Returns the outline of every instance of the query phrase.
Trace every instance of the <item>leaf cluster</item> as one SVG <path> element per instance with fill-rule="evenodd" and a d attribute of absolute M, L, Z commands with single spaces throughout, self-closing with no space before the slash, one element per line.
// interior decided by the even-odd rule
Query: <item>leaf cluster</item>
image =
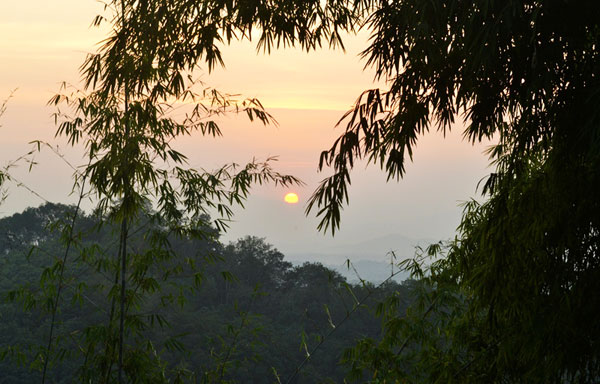
<path fill-rule="evenodd" d="M 436 2 L 411 0 L 377 2 L 367 20 L 366 27 L 372 32 L 370 43 L 363 53 L 367 66 L 373 67 L 377 77 L 388 83 L 388 88 L 364 91 L 354 106 L 340 121 L 347 129 L 320 158 L 320 167 L 333 166 L 334 174 L 323 181 L 312 197 L 307 212 L 319 207 L 318 215 L 322 217 L 319 229 L 336 229 L 339 225 L 341 208 L 347 201 L 347 187 L 350 183 L 350 171 L 358 159 L 364 158 L 381 166 L 390 178 L 401 178 L 405 172 L 405 161 L 411 160 L 418 138 L 433 128 L 446 134 L 460 114 L 466 125 L 464 136 L 474 143 L 486 139 L 498 139 L 498 147 L 489 151 L 493 161 L 504 159 L 504 165 L 494 177 L 509 173 L 509 177 L 527 167 L 520 164 L 537 158 L 545 159 L 556 151 L 558 157 L 575 153 L 596 158 L 599 152 L 597 131 L 598 81 L 596 74 L 600 65 L 598 53 L 598 5 L 592 1 L 585 1 L 574 8 L 563 2 L 516 1 L 506 2 L 485 0 L 472 2 L 449 0 Z M 495 179 L 491 178 L 485 187 L 492 187 Z"/>
<path fill-rule="evenodd" d="M 344 348 L 352 344 L 357 337 L 379 338 L 379 323 L 372 313 L 372 303 L 399 289 L 407 291 L 392 283 L 372 293 L 369 301 L 362 301 L 355 311 L 356 301 L 366 296 L 372 286 L 347 284 L 340 275 L 316 263 L 294 266 L 278 251 L 262 239 L 247 237 L 226 245 L 210 238 L 196 239 L 171 235 L 167 238 L 177 257 L 159 259 L 155 257 L 148 269 L 141 268 L 144 262 L 135 263 L 127 284 L 128 310 L 125 320 L 128 331 L 124 360 L 124 371 L 141 382 L 276 382 L 271 370 L 273 366 L 283 382 L 295 375 L 304 382 L 342 381 L 345 371 L 337 364 Z M 62 252 L 59 238 L 68 225 L 73 208 L 48 204 L 0 221 L 0 228 L 13 234 L 13 241 L 0 242 L 0 250 L 8 252 L 2 260 L 2 292 L 14 292 L 0 306 L 3 317 L 0 368 L 16 383 L 33 381 L 42 368 L 45 356 L 45 342 L 58 280 Z M 107 340 L 115 344 L 118 336 L 106 321 L 110 314 L 112 298 L 120 295 L 114 287 L 114 273 L 118 268 L 113 251 L 118 244 L 113 237 L 119 226 L 103 225 L 99 231 L 96 226 L 101 217 L 83 214 L 78 229 L 87 233 L 73 243 L 78 251 L 62 279 L 63 299 L 58 309 L 48 380 L 57 382 L 102 381 L 102 367 L 116 358 L 114 350 L 105 351 Z M 156 247 L 133 225 L 130 237 L 131 257 L 149 260 L 144 250 L 156 252 Z M 304 347 L 311 352 L 311 358 L 298 372 L 294 371 L 305 359 Z M 39 244 L 33 248 L 22 239 L 37 239 Z M 59 223 L 50 232 L 46 226 L 58 219 Z M 354 311 L 349 319 L 341 323 L 350 311 Z M 110 380 L 116 380 L 114 367 Z M 328 336 L 333 324 L 336 332 Z"/>

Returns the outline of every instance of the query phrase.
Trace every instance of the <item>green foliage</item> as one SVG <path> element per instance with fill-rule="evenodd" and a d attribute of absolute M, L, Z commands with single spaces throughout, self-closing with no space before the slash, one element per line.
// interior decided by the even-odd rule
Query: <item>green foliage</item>
<path fill-rule="evenodd" d="M 450 245 L 434 244 L 426 250 L 419 249 L 414 259 L 408 259 L 398 265 L 400 269 L 411 273 L 415 279 L 407 282 L 405 292 L 397 291 L 390 295 L 377 306 L 377 315 L 381 318 L 383 335 L 380 340 L 364 337 L 352 348 L 346 350 L 342 360 L 350 368 L 348 379 L 355 381 L 364 381 L 368 376 L 368 382 L 381 383 L 405 382 L 412 383 L 440 383 L 495 382 L 495 378 L 489 374 L 489 361 L 483 358 L 490 338 L 480 329 L 473 326 L 483 321 L 481 314 L 471 317 L 469 311 L 471 299 L 456 282 L 449 272 L 448 260 L 439 253 L 449 251 Z"/>
<path fill-rule="evenodd" d="M 335 230 L 340 224 L 340 208 L 347 200 L 350 172 L 356 159 L 365 158 L 380 165 L 392 179 L 402 177 L 419 137 L 434 127 L 445 133 L 460 114 L 466 123 L 465 137 L 474 142 L 489 138 L 499 142 L 488 151 L 495 169 L 482 188 L 489 199 L 482 204 L 471 202 L 466 205 L 457 239 L 450 243 L 439 273 L 434 273 L 426 280 L 432 296 L 444 294 L 449 280 L 450 291 L 464 299 L 456 303 L 433 303 L 431 309 L 453 313 L 448 322 L 440 312 L 430 320 L 409 314 L 405 319 L 384 316 L 386 336 L 379 347 L 365 340 L 347 359 L 358 367 L 367 366 L 375 382 L 402 380 L 413 382 L 596 382 L 600 374 L 598 341 L 600 264 L 598 254 L 600 175 L 599 97 L 600 83 L 596 74 L 600 69 L 598 3 L 584 0 L 575 8 L 566 2 L 494 1 L 463 2 L 454 0 L 435 2 L 411 0 L 399 2 L 378 2 L 367 20 L 373 39 L 363 55 L 379 77 L 388 81 L 389 90 L 367 90 L 341 121 L 347 123 L 345 133 L 321 156 L 320 167 L 333 166 L 335 175 L 325 179 L 310 201 L 308 211 L 320 206 L 321 228 Z M 414 354 L 397 346 L 418 339 Z"/>
<path fill-rule="evenodd" d="M 366 158 L 384 168 L 390 179 L 404 176 L 406 159 L 412 159 L 413 149 L 419 137 L 433 128 L 446 133 L 460 113 L 468 125 L 464 133 L 466 138 L 474 142 L 484 139 L 499 139 L 499 146 L 489 152 L 493 160 L 504 158 L 507 163 L 488 183 L 485 192 L 501 174 L 518 172 L 520 165 L 535 159 L 586 157 L 597 160 L 599 144 L 597 130 L 598 80 L 596 76 L 599 61 L 597 50 L 599 29 L 597 21 L 598 7 L 594 1 L 584 1 L 576 11 L 565 2 L 542 3 L 530 1 L 503 2 L 486 0 L 471 2 L 451 0 L 434 3 L 420 0 L 398 2 L 376 1 L 374 11 L 368 15 L 366 26 L 372 33 L 371 43 L 363 53 L 368 65 L 374 68 L 379 79 L 387 80 L 388 90 L 373 89 L 365 92 L 339 123 L 346 123 L 346 131 L 329 150 L 322 153 L 319 167 L 334 166 L 335 174 L 324 181 L 312 198 L 308 211 L 317 206 L 325 208 L 318 213 L 322 217 L 321 228 L 334 230 L 339 224 L 341 206 L 347 199 L 346 187 L 350 182 L 350 171 L 357 158 Z"/>
<path fill-rule="evenodd" d="M 58 125 L 57 136 L 64 136 L 72 146 L 83 142 L 89 162 L 81 174 L 80 194 L 95 197 L 98 202 L 96 213 L 109 225 L 118 227 L 118 244 L 115 250 L 101 249 L 101 252 L 116 252 L 114 260 L 94 253 L 97 248 L 83 250 L 85 261 L 97 265 L 97 272 L 114 276 L 113 286 L 106 292 L 110 307 L 107 325 L 85 329 L 82 349 L 85 353 L 85 363 L 80 370 L 82 381 L 97 377 L 107 383 L 115 378 L 120 384 L 125 377 L 140 382 L 164 382 L 163 371 L 147 368 L 161 366 L 153 346 L 144 342 L 143 332 L 156 321 L 161 326 L 165 323 L 159 315 L 138 315 L 148 298 L 162 290 L 170 275 L 182 272 L 187 262 L 180 262 L 168 238 L 172 235 L 201 238 L 213 235 L 207 231 L 206 214 L 215 210 L 219 215 L 214 223 L 218 230 L 224 230 L 232 214 L 232 205 L 242 204 L 252 184 L 268 182 L 285 185 L 300 183 L 294 176 L 282 175 L 270 169 L 270 159 L 263 163 L 254 161 L 245 166 L 230 164 L 212 172 L 186 168 L 186 156 L 172 147 L 171 141 L 197 131 L 204 135 L 218 136 L 222 132 L 212 118 L 229 113 L 245 113 L 249 119 L 269 123 L 272 119 L 256 99 L 236 101 L 232 96 L 204 86 L 200 91 L 190 76 L 184 76 L 184 68 L 176 56 L 158 58 L 137 43 L 135 34 L 129 33 L 136 25 L 128 18 L 144 6 L 123 1 L 106 2 L 108 17 L 113 26 L 112 33 L 100 46 L 97 53 L 89 55 L 82 67 L 85 89 L 69 92 L 66 85 L 61 89 L 67 93 L 56 95 L 49 103 L 57 106 L 66 104 L 68 112 L 59 111 L 54 115 Z M 42 275 L 42 285 L 49 281 L 57 287 L 55 291 L 50 283 L 46 296 L 53 297 L 52 318 L 42 377 L 44 383 L 51 350 L 55 316 L 60 299 L 64 271 L 70 247 L 75 240 L 72 235 L 76 220 L 74 216 L 65 238 L 64 259 Z M 178 120 L 172 114 L 177 103 L 192 103 L 191 110 Z M 135 226 L 139 230 L 146 246 L 132 247 L 131 231 Z M 161 265 L 164 269 L 162 281 L 149 274 Z M 152 225 L 146 226 L 139 218 L 147 216 Z M 199 49 L 211 49 L 205 42 Z M 153 205 L 158 209 L 156 213 L 150 212 Z M 84 190 L 85 180 L 91 190 Z M 95 24 L 101 23 L 102 18 L 96 18 Z"/>
<path fill-rule="evenodd" d="M 187 59 L 188 68 L 203 58 L 211 65 L 222 63 L 216 43 L 234 38 L 251 38 L 251 28 L 260 25 L 259 47 L 271 48 L 273 41 L 314 49 L 321 37 L 318 25 L 332 25 L 348 31 L 363 23 L 373 34 L 364 54 L 368 66 L 374 66 L 378 78 L 387 81 L 388 89 L 366 91 L 342 120 L 347 130 L 320 159 L 320 167 L 333 166 L 335 174 L 325 179 L 313 196 L 307 210 L 317 209 L 322 220 L 318 228 L 335 232 L 340 223 L 342 206 L 347 202 L 351 168 L 358 159 L 365 158 L 385 169 L 390 179 L 402 177 L 419 138 L 434 127 L 445 134 L 460 114 L 467 125 L 464 136 L 473 142 L 490 139 L 499 141 L 488 153 L 496 168 L 482 187 L 489 200 L 482 204 L 468 203 L 457 239 L 449 245 L 445 261 L 426 285 L 432 296 L 453 291 L 454 303 L 431 301 L 432 309 L 454 308 L 455 314 L 447 321 L 439 312 L 432 323 L 419 315 L 408 317 L 407 327 L 422 335 L 419 350 L 431 348 L 437 354 L 421 355 L 410 364 L 428 363 L 423 380 L 485 381 L 592 382 L 598 378 L 597 326 L 598 236 L 599 155 L 598 114 L 599 97 L 598 6 L 594 1 L 579 2 L 576 8 L 566 2 L 502 1 L 405 1 L 322 2 L 316 9 L 313 2 L 279 2 L 272 10 L 269 3 L 211 3 L 176 1 L 171 5 L 148 5 L 150 16 L 131 17 L 146 35 L 168 8 L 183 16 L 166 25 L 158 40 L 180 43 L 172 51 Z M 197 49 L 193 39 L 212 42 L 212 49 Z M 137 43 L 155 53 L 158 43 L 144 43 L 140 37 Z M 337 42 L 336 29 L 323 28 L 324 33 Z M 439 339 L 425 331 L 441 328 Z M 180 42 L 179 36 L 193 36 L 191 43 Z M 402 379 L 420 377 L 411 369 Z M 436 369 L 426 361 L 439 362 L 444 369 Z M 319 33 L 311 34 L 311 16 Z M 320 13 L 320 5 L 336 13 Z M 389 364 L 393 368 L 407 368 L 402 364 Z M 462 340 L 464 332 L 475 332 Z M 390 345 L 397 334 L 390 333 Z"/>
<path fill-rule="evenodd" d="M 107 3 L 110 16 L 96 18 L 96 25 L 108 19 L 114 30 L 96 54 L 90 55 L 83 66 L 86 92 L 56 96 L 52 103 L 66 102 L 75 114 L 71 119 L 59 112 L 59 132 L 73 144 L 84 141 L 90 163 L 84 174 L 100 203 L 97 211 L 107 227 L 120 234 L 115 259 L 95 252 L 102 247 L 83 247 L 81 255 L 112 282 L 105 286 L 108 325 L 86 328 L 82 378 L 102 377 L 112 381 L 118 348 L 120 381 L 123 367 L 130 378 L 160 382 L 166 368 L 153 344 L 144 342 L 149 323 L 166 324 L 167 318 L 143 315 L 147 303 L 163 286 L 152 273 L 158 270 L 167 276 L 191 270 L 197 283 L 206 278 L 193 268 L 195 261 L 178 259 L 170 236 L 206 238 L 205 212 L 217 210 L 216 229 L 223 229 L 234 204 L 242 203 L 252 182 L 274 181 L 288 184 L 298 181 L 254 162 L 240 169 L 232 164 L 212 173 L 185 169 L 185 157 L 171 147 L 171 140 L 199 129 L 203 134 L 220 135 L 217 123 L 203 120 L 227 112 L 241 112 L 266 124 L 271 118 L 256 100 L 232 101 L 230 96 L 205 87 L 199 91 L 189 75 L 200 64 L 223 65 L 219 45 L 258 34 L 258 48 L 268 52 L 274 47 L 296 45 L 310 51 L 328 42 L 331 47 L 342 46 L 339 33 L 365 26 L 373 35 L 363 55 L 389 89 L 366 91 L 341 121 L 347 128 L 331 148 L 321 154 L 320 167 L 333 166 L 334 174 L 321 182 L 306 211 L 318 210 L 321 230 L 338 229 L 354 163 L 362 157 L 383 167 L 390 178 L 400 178 L 419 138 L 433 128 L 445 134 L 460 115 L 466 123 L 465 137 L 471 141 L 498 140 L 488 153 L 495 169 L 482 188 L 489 199 L 483 203 L 468 202 L 456 240 L 430 249 L 427 256 L 441 256 L 428 267 L 420 259 L 408 266 L 420 280 L 413 285 L 415 304 L 407 310 L 394 295 L 380 309 L 385 331 L 381 342 L 366 338 L 345 355 L 355 378 L 366 373 L 373 382 L 596 382 L 600 375 L 599 314 L 600 154 L 599 6 L 590 0 L 574 5 L 563 1 L 370 1 L 289 1 L 269 2 L 113 0 Z M 227 268 L 213 288 L 226 302 L 251 303 L 254 284 Z M 205 370 L 205 380 L 230 380 L 222 372 L 233 369 L 228 363 L 237 350 L 241 328 L 250 327 L 249 309 L 238 310 L 243 321 L 228 328 L 231 352 L 216 353 L 218 368 Z M 314 302 L 320 292 L 299 291 L 293 302 L 327 326 L 338 324 L 330 303 Z M 266 279 L 265 287 L 281 290 L 310 288 L 305 279 L 323 267 L 308 264 L 288 271 L 296 280 Z M 24 292 L 16 294 L 32 309 L 56 296 L 56 267 L 43 271 L 41 302 Z M 289 269 L 275 254 L 263 248 L 264 258 L 238 259 L 248 270 L 270 272 Z M 181 122 L 168 117 L 174 102 L 193 102 L 196 106 Z M 302 329 L 304 353 L 324 337 L 308 325 Z M 143 228 L 139 248 L 127 242 L 134 227 Z M 261 245 L 249 239 L 226 252 L 236 252 Z M 351 308 L 358 302 L 352 288 L 343 303 Z M 234 275 L 246 289 L 233 292 Z M 145 228 L 142 217 L 152 217 L 151 226 Z M 120 333 L 116 333 L 116 316 L 120 319 Z M 155 203 L 157 215 L 148 208 Z M 187 375 L 186 366 L 177 375 Z"/>
<path fill-rule="evenodd" d="M 373 316 L 371 304 L 396 290 L 407 291 L 396 284 L 389 284 L 379 290 L 366 286 L 349 286 L 340 275 L 318 264 L 295 266 L 284 260 L 284 256 L 262 239 L 247 237 L 225 246 L 214 239 L 196 239 L 169 235 L 169 241 L 180 257 L 176 260 L 170 259 L 147 271 L 146 279 L 160 282 L 160 290 L 145 294 L 143 301 L 134 300 L 127 318 L 136 333 L 129 336 L 124 361 L 127 372 L 142 381 L 203 382 L 275 382 L 274 368 L 283 382 L 289 381 L 305 358 L 304 346 L 312 355 L 297 374 L 296 382 L 342 381 L 345 371 L 338 363 L 343 351 L 359 337 L 379 338 L 379 321 Z M 27 383 L 38 380 L 45 353 L 48 329 L 51 324 L 47 299 L 54 297 L 58 276 L 49 266 L 61 257 L 60 226 L 53 232 L 48 230 L 47 225 L 74 212 L 74 208 L 49 204 L 0 220 L 0 230 L 11 236 L 0 240 L 1 263 L 0 290 L 14 300 L 0 304 L 3 318 L 0 335 L 0 349 L 6 357 L 0 364 L 4 378 L 0 382 Z M 113 240 L 118 227 L 105 224 L 98 230 L 99 217 L 82 214 L 78 217 L 80 230 L 89 233 L 77 246 L 88 251 L 71 260 L 63 278 L 63 297 L 58 310 L 52 354 L 47 380 L 51 382 L 100 381 L 99 373 L 110 313 L 114 276 L 103 272 L 106 264 L 113 261 L 112 252 L 118 243 Z M 145 240 L 140 231 L 129 239 L 133 249 L 143 248 Z M 355 309 L 355 297 L 364 298 L 372 290 L 371 296 Z M 178 273 L 174 265 L 189 261 Z M 133 279 L 129 289 L 142 292 L 146 287 L 134 288 Z M 328 336 L 332 323 L 336 325 L 336 331 Z M 38 282 L 40 274 L 46 274 L 43 283 Z M 223 270 L 233 279 L 224 279 Z M 29 242 L 38 243 L 32 251 Z M 173 272 L 164 280 L 165 271 Z M 353 309 L 352 316 L 342 322 Z M 112 247 L 102 253 L 102 247 Z M 132 343 L 139 336 L 140 343 Z"/>
<path fill-rule="evenodd" d="M 221 0 L 207 2 L 201 1 L 173 1 L 165 2 L 149 0 L 139 1 L 110 1 L 112 7 L 123 6 L 122 22 L 114 23 L 117 30 L 104 51 L 119 50 L 122 45 L 136 46 L 138 53 L 130 58 L 130 69 L 137 68 L 126 75 L 121 71 L 112 69 L 119 65 L 118 56 L 113 54 L 114 61 L 102 59 L 100 55 L 91 56 L 86 63 L 86 68 L 92 69 L 90 73 L 99 74 L 86 76 L 88 83 L 95 83 L 98 78 L 104 78 L 108 88 L 114 89 L 127 80 L 142 85 L 147 78 L 164 79 L 165 84 L 180 82 L 182 71 L 191 70 L 205 61 L 209 70 L 218 65 L 224 66 L 220 46 L 236 39 L 257 39 L 257 48 L 269 52 L 273 48 L 298 45 L 307 50 L 311 50 L 326 44 L 332 47 L 342 46 L 340 33 L 353 28 L 356 21 L 356 13 L 348 8 L 345 0 L 264 2 L 259 0 L 240 2 Z M 96 21 L 103 22 L 105 18 L 100 17 Z"/>

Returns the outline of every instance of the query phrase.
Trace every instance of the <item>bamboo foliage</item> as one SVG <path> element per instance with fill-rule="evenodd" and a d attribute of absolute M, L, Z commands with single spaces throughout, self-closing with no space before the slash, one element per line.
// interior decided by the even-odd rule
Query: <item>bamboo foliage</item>
<path fill-rule="evenodd" d="M 76 344 L 84 357 L 79 379 L 103 382 L 159 382 L 167 379 L 155 347 L 144 340 L 144 331 L 154 323 L 166 326 L 164 319 L 157 315 L 140 315 L 148 298 L 163 288 L 151 272 L 161 265 L 169 264 L 162 275 L 165 279 L 186 267 L 192 268 L 193 261 L 181 262 L 169 244 L 168 236 L 213 237 L 215 231 L 208 231 L 207 214 L 218 215 L 213 223 L 217 230 L 225 230 L 234 205 L 241 205 L 248 195 L 251 185 L 269 182 L 285 186 L 300 183 L 295 177 L 280 174 L 271 168 L 274 157 L 262 162 L 254 160 L 245 165 L 228 164 L 214 171 L 198 170 L 187 167 L 187 156 L 173 148 L 172 143 L 179 138 L 197 133 L 219 137 L 222 131 L 214 118 L 230 113 L 243 114 L 264 124 L 274 122 L 257 99 L 241 99 L 195 82 L 175 57 L 158 57 L 139 47 L 131 30 L 130 17 L 141 9 L 125 1 L 113 1 L 106 4 L 107 17 L 96 17 L 95 25 L 107 19 L 113 26 L 113 32 L 100 46 L 97 52 L 89 55 L 81 69 L 85 87 L 81 90 L 65 85 L 49 103 L 59 108 L 55 116 L 58 127 L 57 136 L 64 137 L 72 145 L 84 145 L 89 163 L 81 172 L 90 187 L 85 194 L 97 200 L 96 214 L 103 218 L 119 239 L 116 246 L 109 249 L 81 247 L 79 259 L 94 267 L 106 277 L 111 276 L 112 283 L 102 282 L 109 310 L 106 323 L 85 326 Z M 54 268 L 55 274 L 43 283 L 63 287 L 64 258 L 60 268 Z M 42 354 L 44 383 L 53 339 L 51 332 L 47 350 Z M 48 293 L 56 299 L 52 312 L 56 313 L 60 292 L 59 288 Z M 66 241 L 67 252 L 73 241 L 73 219 Z M 146 243 L 146 247 L 132 245 L 134 233 Z M 174 110 L 183 106 L 189 111 L 177 120 Z M 140 222 L 142 217 L 150 217 L 151 224 Z M 108 257 L 107 252 L 117 253 L 112 257 Z"/>

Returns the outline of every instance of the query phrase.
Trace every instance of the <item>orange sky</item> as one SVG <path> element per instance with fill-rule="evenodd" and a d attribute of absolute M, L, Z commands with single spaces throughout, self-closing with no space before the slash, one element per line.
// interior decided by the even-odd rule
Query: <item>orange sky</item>
<path fill-rule="evenodd" d="M 56 2 L 41 0 L 30 0 L 23 2 L 1 2 L 0 7 L 0 35 L 4 37 L 0 42 L 0 84 L 4 90 L 19 87 L 19 101 L 45 101 L 53 95 L 61 81 L 76 82 L 79 78 L 77 69 L 87 52 L 93 51 L 95 44 L 103 38 L 104 29 L 88 28 L 92 18 L 102 10 L 100 4 L 92 0 L 63 0 Z M 357 57 L 368 36 L 364 33 L 357 37 L 347 38 L 347 52 L 323 50 L 309 54 L 293 49 L 274 51 L 268 56 L 256 53 L 255 47 L 247 42 L 235 43 L 223 50 L 227 69 L 218 69 L 209 75 L 203 75 L 203 79 L 210 85 L 223 90 L 259 98 L 266 107 L 279 108 L 344 110 L 348 108 L 360 91 L 371 85 L 372 75 L 364 71 Z"/>
<path fill-rule="evenodd" d="M 483 146 L 474 147 L 461 141 L 459 128 L 446 139 L 434 134 L 420 141 L 415 157 L 415 164 L 409 165 L 407 178 L 399 183 L 386 183 L 385 177 L 376 166 L 366 171 L 360 165 L 355 173 L 351 190 L 351 206 L 344 211 L 340 235 L 333 241 L 316 233 L 316 219 L 304 217 L 303 210 L 307 197 L 326 174 L 316 174 L 319 151 L 327 148 L 341 131 L 332 129 L 337 120 L 363 90 L 373 86 L 371 73 L 364 71 L 357 55 L 364 46 L 367 35 L 347 38 L 347 53 L 325 50 L 310 54 L 294 50 L 275 51 L 269 56 L 258 54 L 250 43 L 236 43 L 226 49 L 224 57 L 227 67 L 202 76 L 205 82 L 221 90 L 259 98 L 281 123 L 279 127 L 265 127 L 234 118 L 223 119 L 224 138 L 219 140 L 195 137 L 178 142 L 177 146 L 190 156 L 190 164 L 195 167 L 214 168 L 228 161 L 242 162 L 279 154 L 279 170 L 300 176 L 307 183 L 307 187 L 297 190 L 301 203 L 289 206 L 282 201 L 288 191 L 266 187 L 258 188 L 244 210 L 238 210 L 237 220 L 227 238 L 251 234 L 262 236 L 286 252 L 292 253 L 334 241 L 342 242 L 346 239 L 370 238 L 391 233 L 399 233 L 410 237 L 434 239 L 451 236 L 461 214 L 457 203 L 474 195 L 475 185 L 486 173 L 486 159 L 481 153 Z M 75 83 L 79 80 L 78 68 L 84 57 L 103 36 L 103 31 L 88 28 L 91 21 L 102 5 L 92 0 L 67 0 L 55 1 L 30 0 L 22 2 L 0 1 L 0 91 L 1 100 L 13 89 L 18 88 L 0 124 L 0 166 L 29 149 L 28 140 L 43 139 L 61 145 L 75 164 L 81 151 L 64 148 L 64 141 L 53 139 L 55 128 L 50 118 L 53 109 L 44 105 L 64 81 Z M 69 201 L 70 171 L 48 153 L 38 156 L 40 165 L 29 174 L 23 166 L 17 173 L 20 179 L 53 201 Z M 41 201 L 25 192 L 11 193 L 9 200 L 0 209 L 4 215 L 37 204 Z"/>

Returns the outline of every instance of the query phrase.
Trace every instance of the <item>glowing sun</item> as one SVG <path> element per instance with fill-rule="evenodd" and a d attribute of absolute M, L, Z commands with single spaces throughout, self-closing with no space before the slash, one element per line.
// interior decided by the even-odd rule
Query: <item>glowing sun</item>
<path fill-rule="evenodd" d="M 285 195 L 284 200 L 286 203 L 291 204 L 297 204 L 299 199 L 297 194 L 295 193 L 289 193 Z"/>

